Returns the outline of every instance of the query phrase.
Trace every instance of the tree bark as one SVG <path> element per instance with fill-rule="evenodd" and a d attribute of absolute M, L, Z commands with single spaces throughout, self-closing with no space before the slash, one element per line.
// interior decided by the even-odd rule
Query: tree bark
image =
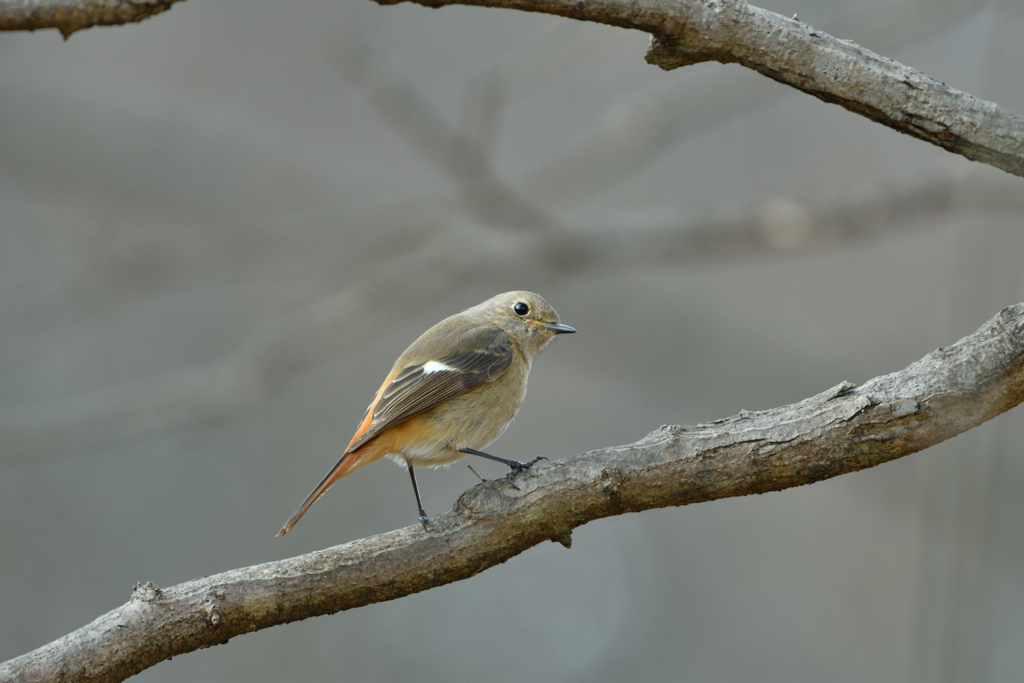
<path fill-rule="evenodd" d="M 0 30 L 15 31 L 31 31 L 47 28 L 57 28 L 67 40 L 75 31 L 99 25 L 117 25 L 140 21 L 169 9 L 172 4 L 181 0 L 5 0 L 0 3 Z"/>

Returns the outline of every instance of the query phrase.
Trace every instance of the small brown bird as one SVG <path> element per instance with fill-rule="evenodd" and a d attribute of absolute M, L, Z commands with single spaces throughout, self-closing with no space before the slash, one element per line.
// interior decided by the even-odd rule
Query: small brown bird
<path fill-rule="evenodd" d="M 574 328 L 561 324 L 556 311 L 539 295 L 523 291 L 503 293 L 444 320 L 427 330 L 399 357 L 368 408 L 367 412 L 340 460 L 289 519 L 276 536 L 286 535 L 316 500 L 340 478 L 386 455 L 407 466 L 411 477 L 421 523 L 429 522 L 420 498 L 414 468 L 448 464 L 471 454 L 509 465 L 508 482 L 516 488 L 511 476 L 532 466 L 540 457 L 526 463 L 486 454 L 482 450 L 500 436 L 517 413 L 525 397 L 528 373 L 537 354 L 557 334 L 576 332 Z"/>

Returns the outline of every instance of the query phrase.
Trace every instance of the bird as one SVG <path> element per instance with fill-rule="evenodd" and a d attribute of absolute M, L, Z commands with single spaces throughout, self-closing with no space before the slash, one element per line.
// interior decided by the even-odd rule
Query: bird
<path fill-rule="evenodd" d="M 528 374 L 538 353 L 557 335 L 577 332 L 573 327 L 563 324 L 555 310 L 539 295 L 525 290 L 502 293 L 437 323 L 415 340 L 398 358 L 367 409 L 366 414 L 337 464 L 333 467 L 277 533 L 278 538 L 288 533 L 316 500 L 339 479 L 386 455 L 407 467 L 412 483 L 421 523 L 426 530 L 429 520 L 422 504 L 414 468 L 446 465 L 471 454 L 506 464 L 510 469 L 506 480 L 516 489 L 512 476 L 533 466 L 542 456 L 525 463 L 482 452 L 502 434 L 517 413 L 525 397 Z"/>

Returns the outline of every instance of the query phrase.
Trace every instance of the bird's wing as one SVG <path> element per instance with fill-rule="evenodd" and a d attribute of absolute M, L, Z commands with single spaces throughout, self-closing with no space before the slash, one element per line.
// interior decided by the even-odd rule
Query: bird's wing
<path fill-rule="evenodd" d="M 454 351 L 442 357 L 405 367 L 380 389 L 346 452 L 354 451 L 389 427 L 412 417 L 497 378 L 513 361 L 516 351 L 514 344 L 504 331 L 495 327 L 469 329 L 457 343 Z"/>

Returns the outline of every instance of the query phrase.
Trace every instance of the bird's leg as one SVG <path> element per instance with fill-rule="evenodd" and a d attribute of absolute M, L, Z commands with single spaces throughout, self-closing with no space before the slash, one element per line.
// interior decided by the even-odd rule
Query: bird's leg
<path fill-rule="evenodd" d="M 520 490 L 512 480 L 513 475 L 529 469 L 540 460 L 548 460 L 548 458 L 543 456 L 539 456 L 527 463 L 524 463 L 516 460 L 503 458 L 485 453 L 474 449 L 464 447 L 459 449 L 459 452 L 479 456 L 499 462 L 509 467 L 510 471 L 506 477 L 510 485 L 516 490 Z"/>
<path fill-rule="evenodd" d="M 425 530 L 426 530 L 429 519 L 424 510 L 421 500 L 417 482 L 412 465 L 407 463 L 408 470 L 410 475 L 417 503 L 419 515 L 419 519 Z"/>

